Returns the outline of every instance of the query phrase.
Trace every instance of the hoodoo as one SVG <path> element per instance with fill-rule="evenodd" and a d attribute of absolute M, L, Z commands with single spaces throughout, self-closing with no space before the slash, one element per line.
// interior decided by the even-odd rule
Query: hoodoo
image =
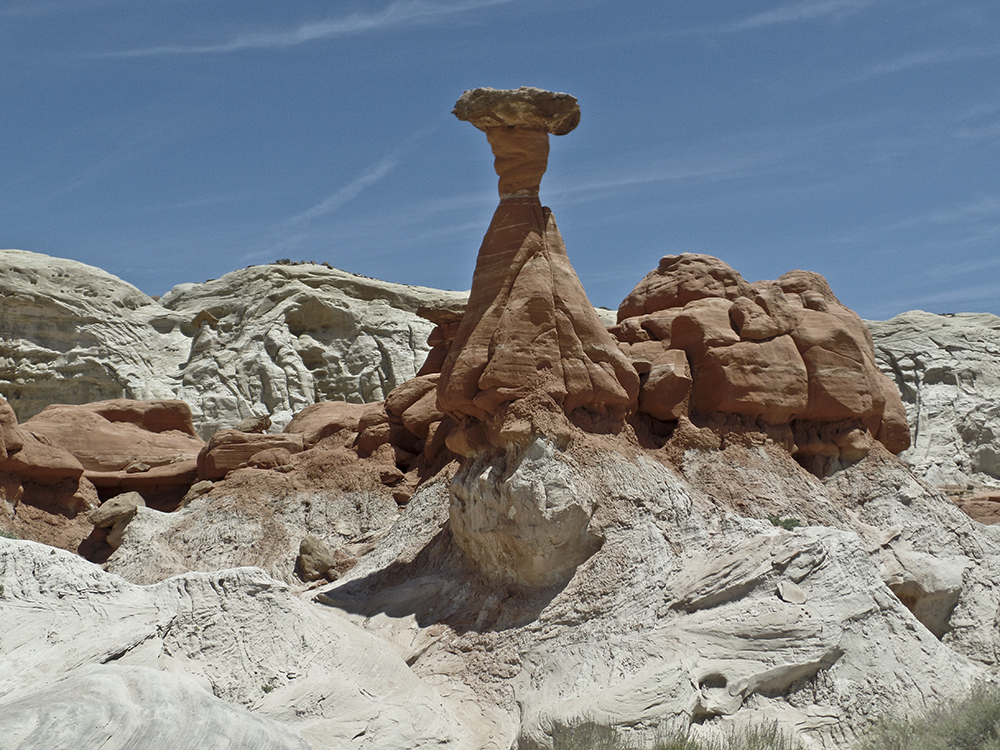
<path fill-rule="evenodd" d="M 530 412 L 513 408 L 512 403 L 532 395 L 572 416 L 577 412 L 620 423 L 638 399 L 639 377 L 593 309 L 572 266 L 550 209 L 542 206 L 538 196 L 540 182 L 547 165 L 549 134 L 564 135 L 575 128 L 581 115 L 575 97 L 526 87 L 515 90 L 476 89 L 463 93 L 453 113 L 484 131 L 494 154 L 500 201 L 479 251 L 467 310 L 444 362 L 438 384 L 438 406 L 460 423 L 448 443 L 459 454 L 472 455 L 489 446 L 504 447 L 513 442 L 525 444 L 533 435 L 549 433 Z"/>

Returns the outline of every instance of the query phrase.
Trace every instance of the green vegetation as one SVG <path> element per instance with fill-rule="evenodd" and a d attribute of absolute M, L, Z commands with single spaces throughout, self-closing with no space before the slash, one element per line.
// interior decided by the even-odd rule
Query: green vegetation
<path fill-rule="evenodd" d="M 781 527 L 786 530 L 791 531 L 803 524 L 797 519 L 792 517 L 784 518 L 784 519 L 777 515 L 769 515 L 768 520 L 775 526 Z"/>
<path fill-rule="evenodd" d="M 13 539 L 18 539 L 17 535 L 11 532 L 0 530 L 0 538 Z"/>
<path fill-rule="evenodd" d="M 753 728 L 728 735 L 724 740 L 716 742 L 700 742 L 689 739 L 684 731 L 668 732 L 651 746 L 632 744 L 618 737 L 615 731 L 607 727 L 587 723 L 570 729 L 560 729 L 553 734 L 554 750 L 799 750 L 800 745 L 785 735 L 774 725 Z"/>
<path fill-rule="evenodd" d="M 852 746 L 856 750 L 1000 750 L 1000 686 L 989 686 L 975 690 L 964 700 L 948 702 L 918 718 L 894 718 L 883 720 L 868 735 Z M 684 731 L 667 733 L 653 745 L 632 744 L 618 737 L 613 729 L 589 723 L 570 729 L 561 728 L 554 735 L 554 750 L 800 750 L 800 746 L 773 725 L 754 728 L 733 734 L 718 742 L 700 742 L 689 739 Z"/>
<path fill-rule="evenodd" d="M 951 701 L 922 717 L 915 719 L 891 719 L 881 722 L 871 734 L 858 746 L 858 750 L 911 750 L 916 747 L 922 750 L 1000 750 L 1000 688 L 992 686 L 977 689 L 966 699 L 959 701 Z"/>

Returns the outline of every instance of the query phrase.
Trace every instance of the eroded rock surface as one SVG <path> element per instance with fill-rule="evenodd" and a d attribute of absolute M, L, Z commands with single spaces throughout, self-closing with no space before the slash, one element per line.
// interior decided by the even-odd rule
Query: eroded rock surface
<path fill-rule="evenodd" d="M 467 309 L 441 368 L 437 389 L 437 407 L 460 422 L 455 437 L 449 444 L 454 451 L 472 455 L 486 443 L 502 447 L 514 439 L 524 444 L 539 427 L 529 424 L 518 433 L 502 429 L 505 405 L 543 390 L 570 415 L 577 410 L 591 411 L 621 422 L 638 395 L 638 378 L 589 302 L 571 265 L 550 209 L 542 207 L 537 195 L 547 162 L 549 132 L 560 134 L 571 131 L 580 117 L 575 99 L 566 95 L 525 88 L 512 91 L 476 90 L 464 93 L 455 113 L 485 131 L 494 154 L 501 200 L 480 249 Z"/>
<path fill-rule="evenodd" d="M 175 504 L 195 480 L 197 457 L 204 443 L 194 430 L 191 411 L 186 403 L 178 400 L 142 401 L 116 399 L 75 406 L 59 404 L 49 406 L 23 425 L 23 429 L 72 455 L 83 467 L 83 477 L 105 494 L 135 491 L 152 501 L 159 501 L 168 505 Z"/>
<path fill-rule="evenodd" d="M 612 329 L 643 380 L 638 410 L 661 422 L 688 417 L 702 421 L 735 416 L 764 423 L 804 463 L 819 474 L 865 455 L 873 439 L 897 454 L 911 444 L 905 412 L 895 386 L 877 367 L 870 333 L 858 316 L 841 304 L 819 274 L 792 270 L 775 281 L 749 283 L 721 260 L 704 255 L 666 256 L 630 293 L 619 308 L 618 323 Z"/>
<path fill-rule="evenodd" d="M 1000 487 L 1000 318 L 987 314 L 936 315 L 920 311 L 911 311 L 884 322 L 869 321 L 879 365 L 894 381 L 902 395 L 913 436 L 913 445 L 901 455 L 919 475 L 938 486 L 953 485 L 963 489 L 969 484 Z"/>
<path fill-rule="evenodd" d="M 330 610 L 301 601 L 284 585 L 251 568 L 180 576 L 149 587 L 133 585 L 73 555 L 30 542 L 0 540 L 0 735 L 24 741 L 27 747 L 85 747 L 93 737 L 109 747 L 230 747 L 235 740 L 243 747 L 475 748 L 446 699 L 412 674 L 403 660 L 387 645 Z M 214 735 L 194 736 L 200 730 L 216 730 L 226 744 L 215 744 Z M 141 717 L 136 714 L 134 699 L 143 699 Z"/>
<path fill-rule="evenodd" d="M 600 500 L 585 529 L 603 542 L 561 585 L 531 589 L 520 583 L 484 583 L 465 551 L 444 531 L 449 509 L 486 480 L 474 470 L 455 478 L 464 489 L 448 493 L 443 482 L 422 487 L 383 542 L 319 598 L 399 646 L 417 676 L 439 685 L 444 671 L 462 674 L 469 699 L 495 727 L 488 748 L 552 749 L 579 724 L 611 726 L 625 739 L 650 744 L 662 728 L 690 725 L 693 735 L 711 739 L 726 728 L 775 722 L 810 748 L 846 748 L 890 707 L 919 709 L 946 696 L 960 697 L 994 668 L 999 640 L 992 622 L 999 599 L 989 582 L 1000 570 L 1000 538 L 968 519 L 943 496 L 927 489 L 881 446 L 824 482 L 806 471 L 762 432 L 756 442 L 713 450 L 691 449 L 677 469 L 668 468 L 641 451 L 615 450 L 616 438 L 579 437 L 566 452 L 541 451 L 531 457 L 535 493 L 587 486 Z M 790 532 L 766 519 L 768 515 L 802 524 Z M 517 495 L 520 479 L 512 475 L 505 491 Z"/>
<path fill-rule="evenodd" d="M 624 300 L 612 338 L 582 292 L 550 216 L 536 198 L 551 134 L 571 131 L 579 115 L 571 96 L 523 89 L 467 92 L 455 112 L 485 131 L 495 155 L 502 201 L 479 254 L 468 311 L 419 306 L 432 355 L 372 404 L 304 404 L 279 435 L 259 431 L 266 418 L 285 425 L 276 392 L 306 393 L 305 350 L 320 360 L 358 330 L 303 291 L 313 271 L 247 271 L 240 283 L 280 290 L 205 306 L 208 285 L 175 291 L 169 301 L 194 332 L 184 377 L 250 384 L 240 430 L 220 430 L 201 454 L 203 476 L 174 513 L 164 513 L 119 495 L 87 517 L 108 535 L 106 571 L 27 542 L 0 542 L 0 733 L 85 745 L 99 727 L 115 725 L 122 741 L 150 742 L 149 729 L 131 724 L 131 696 L 160 696 L 189 710 L 192 732 L 205 727 L 276 747 L 433 747 L 554 750 L 581 724 L 603 726 L 626 741 L 651 744 L 665 728 L 687 727 L 694 738 L 717 739 L 724 730 L 767 723 L 795 736 L 807 750 L 848 748 L 881 714 L 920 711 L 989 680 L 999 665 L 1000 528 L 975 523 L 893 456 L 909 441 L 900 397 L 876 368 L 872 339 L 818 275 L 800 271 L 752 285 L 716 258 L 670 255 Z M 0 431 L 7 462 L 38 447 L 0 402 Z M 66 721 L 65 695 L 86 689 L 87 722 Z M 273 325 L 257 344 L 242 339 L 259 318 Z M 306 597 L 323 578 L 334 580 L 310 603 L 291 594 L 291 583 Z M 164 741 L 181 742 L 187 729 L 170 726 Z M 151 726 L 168 716 L 157 706 Z M 209 398 L 194 411 L 210 415 Z"/>
<path fill-rule="evenodd" d="M 190 404 L 198 434 L 204 439 L 247 418 L 269 416 L 278 431 L 303 407 L 322 400 L 378 401 L 418 371 L 428 350 L 426 338 L 434 326 L 416 311 L 461 308 L 465 294 L 386 283 L 315 264 L 280 264 L 250 267 L 202 284 L 182 284 L 157 301 L 105 271 L 77 262 L 19 250 L 1 250 L 0 255 L 0 388 L 22 423 L 52 403 L 80 404 L 124 397 L 137 400 L 180 399 Z"/>

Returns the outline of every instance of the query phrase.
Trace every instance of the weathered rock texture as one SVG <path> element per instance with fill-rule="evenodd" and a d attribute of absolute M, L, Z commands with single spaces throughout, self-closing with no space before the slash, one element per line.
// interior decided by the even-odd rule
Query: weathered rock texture
<path fill-rule="evenodd" d="M 150 500 L 159 500 L 169 505 L 175 503 L 195 480 L 197 457 L 204 444 L 194 431 L 191 410 L 185 402 L 176 400 L 150 401 L 116 399 L 76 406 L 59 404 L 49 406 L 23 424 L 23 429 L 72 455 L 83 466 L 83 477 L 105 494 L 135 491 Z"/>
<path fill-rule="evenodd" d="M 572 97 L 524 89 L 467 92 L 455 112 L 485 130 L 497 158 L 501 203 L 479 255 L 468 311 L 421 307 L 433 354 L 390 389 L 380 378 L 382 401 L 363 405 L 296 403 L 291 395 L 309 392 L 305 353 L 321 361 L 359 331 L 306 290 L 314 268 L 241 271 L 248 297 L 220 303 L 210 284 L 174 290 L 161 307 L 160 335 L 194 337 L 179 386 L 246 382 L 232 404 L 198 399 L 195 412 L 262 418 L 228 422 L 198 455 L 202 478 L 173 514 L 148 508 L 139 496 L 116 496 L 85 516 L 105 535 L 106 570 L 39 545 L 0 539 L 0 736 L 33 746 L 212 746 L 191 734 L 214 733 L 245 746 L 554 750 L 580 724 L 594 724 L 647 745 L 665 728 L 687 727 L 697 739 L 765 721 L 795 735 L 806 750 L 847 748 L 882 714 L 922 710 L 989 680 L 999 666 L 1000 527 L 977 524 L 892 455 L 909 445 L 903 406 L 890 381 L 877 371 L 871 336 L 818 275 L 795 270 L 775 282 L 748 283 L 722 262 L 705 256 L 667 256 L 622 304 L 612 339 L 582 292 L 550 215 L 536 199 L 550 133 L 571 131 L 579 115 Z M 25 429 L 0 399 L 0 486 L 7 506 L 20 502 L 10 466 L 41 467 L 34 479 L 87 486 L 85 472 L 118 465 L 120 450 L 86 453 L 79 438 L 65 450 Z M 112 402 L 76 410 L 137 429 L 194 439 L 187 422 L 149 405 Z M 296 597 L 286 584 L 336 578 L 312 603 Z M 913 367 L 893 366 L 902 383 L 937 384 L 917 356 Z M 138 722 L 133 702 L 154 702 Z M 286 431 L 264 434 L 265 415 Z M 975 433 L 981 445 L 995 434 L 985 426 Z"/>
<path fill-rule="evenodd" d="M 869 321 L 879 366 L 896 382 L 906 408 L 913 437 L 913 446 L 901 455 L 919 475 L 936 485 L 956 485 L 963 488 L 969 483 L 1000 487 L 1000 318 L 987 314 L 936 315 L 913 310 L 885 322 Z"/>
<path fill-rule="evenodd" d="M 565 134 L 579 121 L 579 108 L 570 96 L 526 88 L 513 91 L 478 89 L 466 92 L 456 105 L 455 114 L 485 131 L 494 154 L 501 200 L 479 252 L 467 309 L 442 365 L 437 388 L 437 408 L 459 420 L 459 427 L 448 445 L 455 451 L 471 455 L 488 443 L 502 447 L 513 440 L 524 444 L 539 427 L 528 423 L 504 429 L 506 405 L 542 390 L 569 414 L 582 409 L 621 421 L 638 395 L 638 377 L 594 311 L 568 259 L 551 211 L 540 204 L 537 191 L 547 163 L 549 133 Z"/>
<path fill-rule="evenodd" d="M 911 444 L 905 412 L 894 384 L 877 369 L 871 336 L 861 319 L 838 301 L 819 274 L 792 270 L 776 281 L 749 283 L 722 261 L 706 255 L 665 256 L 622 302 L 613 331 L 643 379 L 638 410 L 661 422 L 689 418 L 703 421 L 733 416 L 765 424 L 805 464 L 821 475 L 841 463 L 863 458 L 874 438 L 896 454 Z"/>
<path fill-rule="evenodd" d="M 202 284 L 182 284 L 158 301 L 104 271 L 78 262 L 17 250 L 1 250 L 0 255 L 0 390 L 23 423 L 52 403 L 80 404 L 124 397 L 137 400 L 182 399 L 191 406 L 197 431 L 204 439 L 249 417 L 269 415 L 278 431 L 303 407 L 322 400 L 378 401 L 417 372 L 428 350 L 426 339 L 434 325 L 416 314 L 418 310 L 461 309 L 466 295 L 381 282 L 316 264 L 280 264 L 250 267 Z"/>
<path fill-rule="evenodd" d="M 762 432 L 754 440 L 712 449 L 691 448 L 673 470 L 615 438 L 578 437 L 566 452 L 539 437 L 534 450 L 513 457 L 504 477 L 488 477 L 474 466 L 455 475 L 450 493 L 443 481 L 422 486 L 383 542 L 319 598 L 397 645 L 417 676 L 439 686 L 446 672 L 493 730 L 485 748 L 552 749 L 576 726 L 589 723 L 612 727 L 628 740 L 650 743 L 662 728 L 689 725 L 694 736 L 713 737 L 722 729 L 774 722 L 811 748 L 846 748 L 884 712 L 922 709 L 947 696 L 959 697 L 995 669 L 1000 638 L 993 624 L 999 600 L 991 581 L 1000 571 L 1000 538 L 967 518 L 944 497 L 926 488 L 881 446 L 824 482 L 806 471 Z M 583 488 L 598 505 L 583 529 L 601 544 L 560 586 L 531 589 L 520 583 L 487 584 L 448 531 L 455 521 L 447 506 L 466 502 L 486 481 L 502 485 L 518 520 L 523 485 L 557 495 L 570 487 Z M 801 527 L 788 532 L 765 518 L 799 520 Z M 530 519 L 516 533 L 521 537 L 532 528 Z"/>
<path fill-rule="evenodd" d="M 46 438 L 18 425 L 13 408 L 0 396 L 0 531 L 35 540 L 58 547 L 76 551 L 92 529 L 85 512 L 95 509 L 99 503 L 97 489 L 84 476 L 84 465 L 68 451 L 53 444 Z"/>
<path fill-rule="evenodd" d="M 417 678 L 391 647 L 327 609 L 301 601 L 284 585 L 251 568 L 211 573 L 191 573 L 148 587 L 133 585 L 78 558 L 31 542 L 0 539 L 0 729 L 6 747 L 283 748 L 474 748 L 453 709 L 433 687 Z"/>

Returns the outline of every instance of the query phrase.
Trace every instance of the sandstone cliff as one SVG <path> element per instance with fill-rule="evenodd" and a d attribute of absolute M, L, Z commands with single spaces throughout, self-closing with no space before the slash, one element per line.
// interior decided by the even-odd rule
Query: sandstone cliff
<path fill-rule="evenodd" d="M 254 266 L 202 284 L 182 284 L 157 301 L 104 271 L 80 263 L 17 250 L 0 250 L 0 389 L 22 423 L 51 403 L 80 404 L 114 398 L 186 400 L 191 407 L 198 433 L 204 438 L 247 417 L 268 414 L 279 430 L 299 410 L 319 400 L 373 401 L 383 399 L 391 389 L 415 375 L 428 351 L 426 340 L 434 325 L 417 314 L 418 309 L 451 309 L 464 303 L 463 294 L 386 283 L 315 264 Z"/>

